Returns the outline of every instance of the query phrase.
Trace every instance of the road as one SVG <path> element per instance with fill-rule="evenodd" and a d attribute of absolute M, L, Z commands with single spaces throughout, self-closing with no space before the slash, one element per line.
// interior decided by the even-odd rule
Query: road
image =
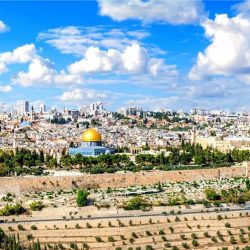
<path fill-rule="evenodd" d="M 95 220 L 116 219 L 124 219 L 144 217 L 152 217 L 180 215 L 197 214 L 215 213 L 234 212 L 250 212 L 250 208 L 248 207 L 246 208 L 226 208 L 214 210 L 206 210 L 188 211 L 188 210 L 181 212 L 177 213 L 165 212 L 141 212 L 134 214 L 117 214 L 104 216 L 86 217 L 72 217 L 68 218 L 36 219 L 19 220 L 11 221 L 6 221 L 0 220 L 0 224 L 13 224 L 26 223 L 47 222 L 68 221 L 78 221 Z"/>

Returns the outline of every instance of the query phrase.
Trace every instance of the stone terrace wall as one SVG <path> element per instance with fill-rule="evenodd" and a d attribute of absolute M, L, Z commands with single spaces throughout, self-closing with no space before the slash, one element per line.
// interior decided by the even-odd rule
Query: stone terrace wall
<path fill-rule="evenodd" d="M 250 167 L 248 163 L 246 166 L 226 167 L 211 169 L 188 170 L 176 171 L 155 171 L 149 172 L 127 173 L 120 173 L 96 175 L 85 174 L 81 176 L 65 176 L 55 177 L 51 176 L 35 177 L 4 177 L 0 178 L 0 195 L 8 192 L 19 193 L 17 192 L 36 191 L 50 191 L 62 189 L 81 188 L 107 188 L 109 187 L 114 188 L 127 187 L 135 185 L 147 185 L 166 182 L 196 181 L 202 180 L 226 178 L 250 176 Z"/>

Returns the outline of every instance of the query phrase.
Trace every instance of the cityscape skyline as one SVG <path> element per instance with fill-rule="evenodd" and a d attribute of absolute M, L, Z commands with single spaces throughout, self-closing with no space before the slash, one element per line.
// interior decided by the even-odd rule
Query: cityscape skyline
<path fill-rule="evenodd" d="M 102 101 L 109 110 L 116 110 L 131 103 L 135 106 L 154 110 L 163 108 L 188 110 L 199 107 L 208 109 L 243 110 L 249 111 L 249 64 L 248 55 L 250 51 L 247 31 L 250 26 L 249 1 L 222 1 L 215 4 L 210 1 L 193 1 L 181 0 L 171 4 L 167 1 L 109 1 L 100 0 L 96 1 L 63 2 L 59 4 L 55 2 L 2 2 L 0 12 L 0 33 L 1 38 L 0 57 L 0 104 L 8 109 L 14 106 L 17 100 L 29 99 L 31 103 L 45 103 L 50 106 L 75 108 L 93 102 Z"/>
<path fill-rule="evenodd" d="M 223 250 L 250 250 L 250 35 L 250 0 L 78 0 L 74 1 L 64 0 L 5 0 L 0 2 L 0 250 L 59 250 L 164 250 L 200 249 Z"/>

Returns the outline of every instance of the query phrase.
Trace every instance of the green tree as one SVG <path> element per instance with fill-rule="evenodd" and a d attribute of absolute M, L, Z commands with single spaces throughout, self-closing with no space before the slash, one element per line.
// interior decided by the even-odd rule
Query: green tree
<path fill-rule="evenodd" d="M 86 206 L 88 202 L 88 198 L 89 192 L 86 190 L 78 190 L 77 195 L 76 202 L 79 207 Z"/>

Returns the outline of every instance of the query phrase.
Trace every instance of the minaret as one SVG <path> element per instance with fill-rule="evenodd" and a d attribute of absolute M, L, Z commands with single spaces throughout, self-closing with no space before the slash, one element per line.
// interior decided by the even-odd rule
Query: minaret
<path fill-rule="evenodd" d="M 33 121 L 34 117 L 34 108 L 32 104 L 31 113 L 31 121 Z"/>

